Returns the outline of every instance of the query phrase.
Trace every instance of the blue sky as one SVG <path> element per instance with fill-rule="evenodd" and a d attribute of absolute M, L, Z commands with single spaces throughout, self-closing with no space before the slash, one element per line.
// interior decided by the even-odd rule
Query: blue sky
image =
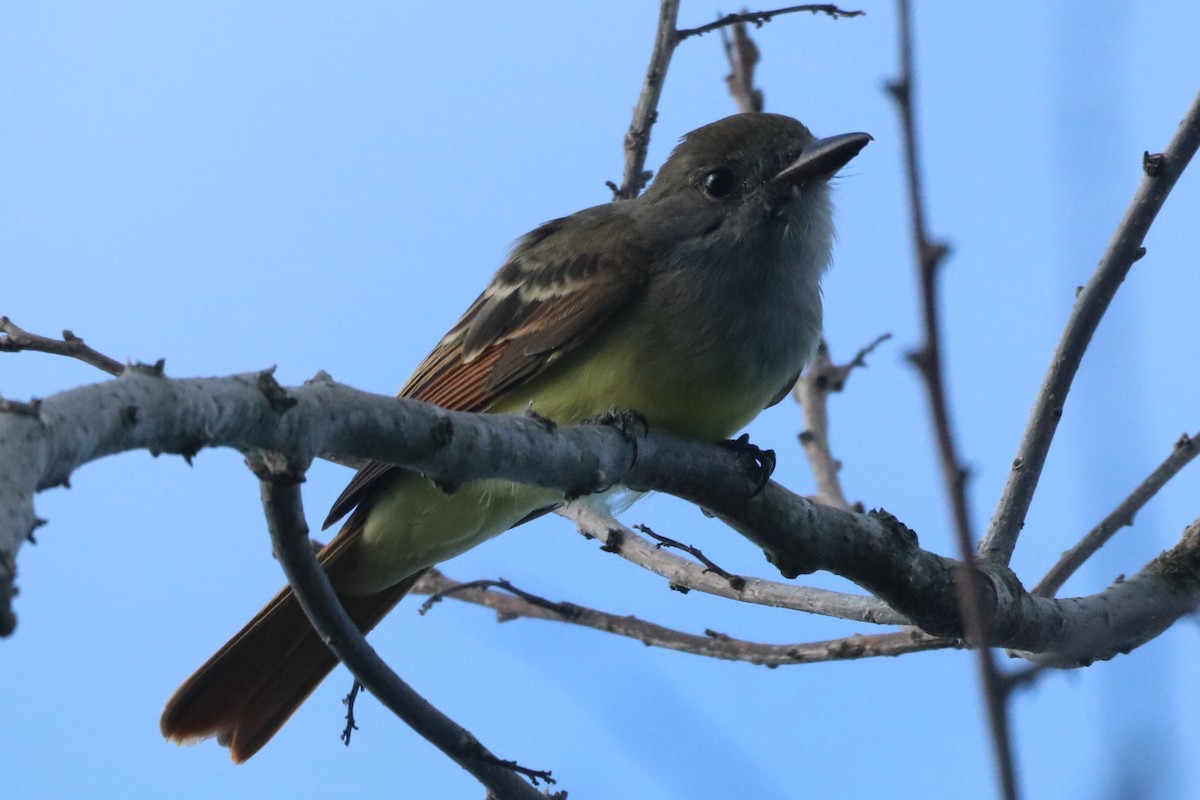
<path fill-rule="evenodd" d="M 223 375 L 275 365 L 286 384 L 323 370 L 359 388 L 392 393 L 482 287 L 514 239 L 541 222 L 607 200 L 654 33 L 653 2 L 466 4 L 430 8 L 382 3 L 45 3 L 0 9 L 0 164 L 0 313 L 39 333 L 71 329 L 117 359 L 165 360 L 171 376 Z M 253 480 L 234 453 L 211 451 L 186 464 L 137 452 L 91 465 L 37 503 L 50 524 L 21 556 L 20 626 L 0 657 L 0 730 L 7 789 L 19 797 L 478 797 L 475 782 L 369 700 L 359 704 L 360 731 L 348 750 L 337 739 L 349 676 L 336 672 L 261 755 L 236 769 L 213 743 L 178 749 L 160 740 L 156 719 L 173 689 L 279 587 Z M 917 18 L 919 116 L 932 231 L 955 247 L 944 271 L 949 380 L 978 529 L 986 525 L 1057 332 L 1139 179 L 1141 152 L 1163 148 L 1200 84 L 1200 9 L 1190 2 L 923 4 Z M 405 602 L 371 639 L 409 681 L 503 756 L 553 771 L 573 797 L 988 796 L 993 776 L 971 656 L 959 652 L 771 670 L 658 651 L 591 631 L 524 620 L 499 626 L 488 611 L 448 602 L 424 618 Z M 834 441 L 849 496 L 899 515 L 932 551 L 954 554 L 920 386 L 902 356 L 919 341 L 896 112 L 881 87 L 897 70 L 892 3 L 864 2 L 865 19 L 781 18 L 756 33 L 767 109 L 799 117 L 821 135 L 864 129 L 876 137 L 836 185 L 840 240 L 825 288 L 827 337 L 842 358 L 887 330 L 895 335 L 832 403 Z M 1191 366 L 1200 332 L 1196 260 L 1200 178 L 1185 173 L 1088 355 L 1013 564 L 1028 586 L 1161 459 L 1181 432 L 1200 429 L 1200 382 Z M 1014 738 L 1027 797 L 1180 797 L 1200 782 L 1194 666 L 1200 646 L 1191 620 L 1130 656 L 1046 678 L 1013 702 Z M 551 518 L 501 537 L 445 566 L 458 579 L 502 576 L 531 591 L 698 632 L 710 627 L 749 639 L 804 642 L 868 629 L 672 592 Z M 680 134 L 732 112 L 718 37 L 686 41 L 670 69 L 648 164 L 656 168 Z M 1092 593 L 1167 548 L 1199 511 L 1200 471 L 1183 474 L 1064 593 Z M 759 552 L 683 503 L 654 496 L 623 516 L 697 545 L 729 570 L 771 576 Z M 0 357 L 0 394 L 20 400 L 102 379 L 92 368 L 43 355 Z M 802 493 L 813 486 L 798 445 L 799 411 L 785 402 L 752 424 L 753 440 L 781 454 L 776 479 Z M 310 520 L 319 521 L 349 475 L 319 464 L 305 488 Z M 715 7 L 685 2 L 681 25 L 709 22 Z"/>

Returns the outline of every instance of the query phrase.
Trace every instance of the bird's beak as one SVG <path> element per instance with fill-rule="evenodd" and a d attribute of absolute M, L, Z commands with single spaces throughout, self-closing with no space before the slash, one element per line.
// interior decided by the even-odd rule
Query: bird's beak
<path fill-rule="evenodd" d="M 829 178 L 858 154 L 873 137 L 865 133 L 858 132 L 839 135 L 815 140 L 804 146 L 802 153 L 797 159 L 775 176 L 774 180 L 798 185 L 813 181 L 825 180 Z"/>

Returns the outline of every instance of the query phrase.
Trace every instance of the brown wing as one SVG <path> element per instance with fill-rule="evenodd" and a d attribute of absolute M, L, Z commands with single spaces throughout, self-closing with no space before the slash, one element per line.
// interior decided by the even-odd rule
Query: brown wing
<path fill-rule="evenodd" d="M 598 245 L 568 253 L 557 235 L 565 227 L 572 227 L 578 235 L 578 223 L 588 211 L 574 217 L 548 223 L 527 236 L 515 249 L 512 257 L 495 275 L 491 283 L 427 357 L 399 392 L 399 396 L 422 400 L 453 410 L 484 411 L 513 388 L 540 372 L 546 364 L 577 346 L 638 293 L 647 275 L 642 254 L 617 247 L 611 237 L 603 235 L 605 224 L 594 225 L 575 240 Z M 386 484 L 386 476 L 396 468 L 373 462 L 360 469 L 334 504 L 323 526 L 327 528 Z M 592 211 L 602 224 L 612 217 L 598 216 L 603 207 Z"/>

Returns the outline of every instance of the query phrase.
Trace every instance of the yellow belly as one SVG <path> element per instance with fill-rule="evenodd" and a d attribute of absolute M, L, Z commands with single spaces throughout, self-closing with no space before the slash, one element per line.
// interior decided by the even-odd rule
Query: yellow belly
<path fill-rule="evenodd" d="M 512 527 L 534 511 L 561 502 L 561 494 L 554 491 L 497 480 L 474 481 L 448 494 L 422 475 L 405 471 L 391 488 L 376 500 L 364 526 L 362 543 L 363 553 L 347 588 L 355 594 L 368 594 L 385 589 L 417 571 L 449 559 Z"/>
<path fill-rule="evenodd" d="M 764 375 L 753 381 L 731 379 L 742 365 L 724 363 L 710 353 L 688 353 L 683 347 L 660 348 L 657 336 L 643 332 L 614 346 L 613 335 L 596 336 L 488 409 L 496 413 L 519 413 L 528 409 L 562 424 L 578 423 L 614 408 L 638 411 L 652 430 L 664 430 L 686 437 L 712 441 L 728 438 L 749 423 L 786 383 L 787 375 Z M 386 588 L 414 572 L 453 557 L 512 527 L 532 512 L 562 501 L 561 493 L 497 480 L 470 482 L 448 494 L 416 473 L 401 474 L 394 486 L 376 500 L 363 529 L 364 554 L 354 575 L 352 591 L 371 592 Z M 621 325 L 615 333 L 618 337 L 631 329 Z"/>
<path fill-rule="evenodd" d="M 538 414 L 565 425 L 596 417 L 613 408 L 638 411 L 651 428 L 690 438 L 711 441 L 726 439 L 741 429 L 761 411 L 787 382 L 788 374 L 755 375 L 751 380 L 737 375 L 748 370 L 711 352 L 687 352 L 681 347 L 662 347 L 656 335 L 643 333 L 635 337 L 620 335 L 631 328 L 626 326 L 616 332 L 621 341 L 613 342 L 614 336 L 598 336 L 560 360 L 549 365 L 542 373 L 495 404 L 490 411 L 515 414 L 530 408 Z"/>

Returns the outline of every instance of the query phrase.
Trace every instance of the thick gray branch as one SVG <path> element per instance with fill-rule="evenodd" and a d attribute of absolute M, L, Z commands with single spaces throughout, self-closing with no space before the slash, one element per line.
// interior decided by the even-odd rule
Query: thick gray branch
<path fill-rule="evenodd" d="M 954 583 L 958 562 L 920 549 L 914 534 L 885 512 L 862 514 L 820 506 L 771 483 L 757 496 L 748 470 L 727 449 L 652 432 L 632 445 L 620 432 L 602 425 L 556 429 L 533 417 L 463 414 L 409 401 L 368 394 L 325 380 L 283 390 L 266 373 L 221 379 L 168 380 L 156 371 L 133 369 L 118 379 L 58 394 L 35 406 L 0 411 L 0 566 L 10 565 L 34 523 L 33 490 L 62 483 L 78 465 L 132 448 L 191 455 L 204 447 L 232 447 L 245 452 L 274 451 L 301 461 L 319 454 L 372 459 L 403 465 L 450 482 L 497 476 L 552 487 L 574 496 L 616 485 L 673 493 L 715 512 L 759 547 L 787 578 L 820 569 L 839 574 L 862 586 L 931 634 L 959 638 L 963 632 Z M 979 569 L 994 626 L 991 644 L 1048 656 L 1040 660 L 1068 666 L 1108 657 L 1148 641 L 1194 607 L 1200 586 L 1200 526 L 1192 525 L 1175 548 L 1159 557 L 1134 577 L 1093 596 L 1059 600 L 1031 597 L 1005 565 L 988 563 Z"/>

